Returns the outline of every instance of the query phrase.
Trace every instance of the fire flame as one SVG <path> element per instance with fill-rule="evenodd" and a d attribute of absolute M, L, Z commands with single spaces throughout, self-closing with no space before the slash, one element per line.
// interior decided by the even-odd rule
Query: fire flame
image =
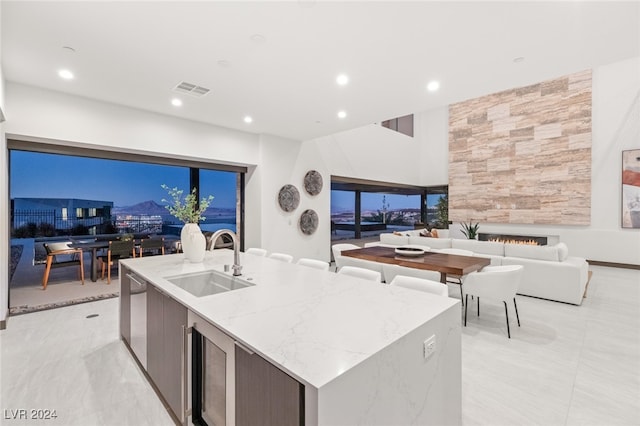
<path fill-rule="evenodd" d="M 527 240 L 504 239 L 502 239 L 504 238 L 491 238 L 493 239 L 489 239 L 489 241 L 494 242 L 499 242 L 509 244 L 514 244 L 533 245 L 538 245 L 540 244 L 536 241 L 531 239 Z"/>

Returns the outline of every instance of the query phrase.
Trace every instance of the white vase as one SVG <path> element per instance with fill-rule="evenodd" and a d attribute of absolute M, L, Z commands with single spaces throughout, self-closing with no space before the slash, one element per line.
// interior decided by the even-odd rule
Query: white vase
<path fill-rule="evenodd" d="M 206 244 L 206 240 L 197 223 L 188 223 L 183 226 L 181 233 L 181 241 L 182 249 L 186 259 L 193 263 L 199 263 L 203 261 L 205 254 Z"/>

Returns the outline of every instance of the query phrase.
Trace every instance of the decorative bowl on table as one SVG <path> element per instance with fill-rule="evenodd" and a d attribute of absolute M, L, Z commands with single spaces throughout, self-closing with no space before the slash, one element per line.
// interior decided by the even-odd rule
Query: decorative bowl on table
<path fill-rule="evenodd" d="M 425 250 L 421 248 L 410 246 L 400 246 L 395 249 L 395 253 L 398 255 L 402 256 L 415 257 L 421 256 L 425 254 Z"/>

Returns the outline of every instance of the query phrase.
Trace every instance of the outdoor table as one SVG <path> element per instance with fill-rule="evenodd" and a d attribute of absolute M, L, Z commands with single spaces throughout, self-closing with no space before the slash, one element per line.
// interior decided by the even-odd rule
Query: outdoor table
<path fill-rule="evenodd" d="M 96 282 L 97 280 L 97 250 L 100 249 L 109 247 L 109 241 L 107 240 L 95 241 L 97 240 L 77 240 L 68 245 L 69 247 L 74 248 L 91 249 L 91 273 L 90 275 L 91 281 Z"/>

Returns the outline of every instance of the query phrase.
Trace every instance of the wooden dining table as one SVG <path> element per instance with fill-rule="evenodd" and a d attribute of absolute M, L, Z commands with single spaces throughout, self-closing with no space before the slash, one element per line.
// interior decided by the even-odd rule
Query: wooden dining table
<path fill-rule="evenodd" d="M 400 255 L 395 252 L 395 248 L 380 246 L 374 246 L 365 248 L 349 250 L 345 250 L 341 252 L 342 256 L 383 263 L 391 264 L 418 269 L 429 270 L 440 272 L 441 276 L 440 282 L 447 283 L 447 274 L 462 276 L 481 269 L 491 263 L 490 259 L 481 257 L 465 256 L 428 251 L 418 256 L 413 256 Z"/>

